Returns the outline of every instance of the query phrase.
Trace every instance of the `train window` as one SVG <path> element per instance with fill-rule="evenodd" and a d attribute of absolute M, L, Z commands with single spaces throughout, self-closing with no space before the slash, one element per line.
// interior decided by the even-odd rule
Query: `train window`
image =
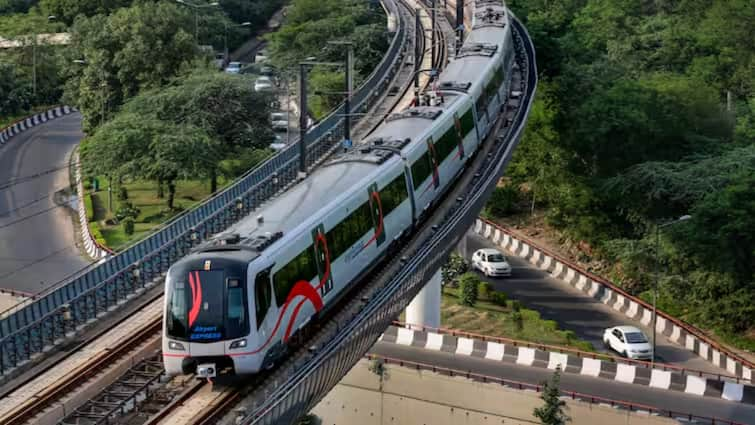
<path fill-rule="evenodd" d="M 245 327 L 245 317 L 244 292 L 239 279 L 235 278 L 229 278 L 227 281 L 227 306 L 226 331 L 229 336 L 242 334 Z"/>
<path fill-rule="evenodd" d="M 272 293 L 270 285 L 270 279 L 269 277 L 270 269 L 258 273 L 255 279 L 255 308 L 257 329 L 259 329 L 267 313 L 271 304 L 271 299 Z"/>
<path fill-rule="evenodd" d="M 312 245 L 310 245 L 273 275 L 273 283 L 276 300 L 279 306 L 283 305 L 289 293 L 296 283 L 301 280 L 306 281 L 310 281 L 317 276 L 317 272 Z"/>
<path fill-rule="evenodd" d="M 381 204 L 384 217 L 386 216 L 408 198 L 408 194 L 407 190 L 405 177 L 404 173 L 402 173 L 398 176 L 380 191 Z"/>
<path fill-rule="evenodd" d="M 329 231 L 327 232 L 326 237 L 328 244 L 330 260 L 333 261 L 339 257 L 344 253 L 366 233 L 373 227 L 372 218 L 369 203 L 366 202 L 361 205 L 342 221 Z"/>
<path fill-rule="evenodd" d="M 473 112 L 471 107 L 466 113 L 464 113 L 460 119 L 461 127 L 462 134 L 465 139 L 471 131 L 473 131 L 475 126 Z"/>
<path fill-rule="evenodd" d="M 186 283 L 182 282 L 176 282 L 172 285 L 172 289 L 169 293 L 170 299 L 169 303 L 170 307 L 166 325 L 167 327 L 168 335 L 179 338 L 186 338 L 188 331 L 188 314 L 186 288 Z"/>
<path fill-rule="evenodd" d="M 424 154 L 412 164 L 411 169 L 414 188 L 415 190 L 429 177 L 432 172 L 432 165 L 430 157 L 427 152 Z"/>
<path fill-rule="evenodd" d="M 446 132 L 435 144 L 436 150 L 438 157 L 441 162 L 451 154 L 454 150 L 458 148 L 458 139 L 455 128 L 452 125 Z"/>

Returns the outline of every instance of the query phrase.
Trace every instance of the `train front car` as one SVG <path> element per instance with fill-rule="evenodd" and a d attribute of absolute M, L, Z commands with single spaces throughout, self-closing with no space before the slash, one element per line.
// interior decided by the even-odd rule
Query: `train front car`
<path fill-rule="evenodd" d="M 239 355 L 257 343 L 248 312 L 251 302 L 247 274 L 248 266 L 254 254 L 245 250 L 230 250 L 221 252 L 205 251 L 189 255 L 172 266 L 169 270 L 166 279 L 162 349 L 165 368 L 168 375 L 195 374 L 199 378 L 210 378 L 227 373 L 244 374 L 256 372 L 260 367 L 255 363 L 256 355 Z"/>

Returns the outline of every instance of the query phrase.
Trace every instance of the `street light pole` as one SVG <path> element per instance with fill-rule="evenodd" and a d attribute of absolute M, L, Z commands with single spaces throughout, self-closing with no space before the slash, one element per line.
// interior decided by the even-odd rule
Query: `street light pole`
<path fill-rule="evenodd" d="M 224 58 L 224 62 L 228 61 L 229 54 L 228 51 L 227 38 L 229 26 L 228 27 L 228 22 L 226 19 L 224 22 L 225 27 L 224 36 L 224 52 L 223 50 Z M 234 27 L 246 27 L 252 25 L 250 24 L 252 23 L 247 21 L 237 25 L 232 26 Z M 225 63 L 224 64 L 223 66 L 225 67 Z"/>
<path fill-rule="evenodd" d="M 299 173 L 306 176 L 306 150 L 305 137 L 307 129 L 307 66 L 304 62 L 300 63 L 299 82 L 299 157 Z"/>
<path fill-rule="evenodd" d="M 663 224 L 656 224 L 655 266 L 654 275 L 653 305 L 652 320 L 652 346 L 651 369 L 654 365 L 656 350 L 657 318 L 657 303 L 659 284 L 659 262 L 660 240 L 660 231 L 662 228 L 676 224 L 680 222 L 688 220 L 692 218 L 690 215 L 683 215 L 677 219 Z"/>
<path fill-rule="evenodd" d="M 198 15 L 199 9 L 204 8 L 216 7 L 219 6 L 219 2 L 215 1 L 206 5 L 201 5 L 189 3 L 184 0 L 176 0 L 176 2 L 191 8 L 194 10 L 195 20 L 195 44 L 199 47 L 198 36 Z"/>
<path fill-rule="evenodd" d="M 431 5 L 431 67 L 435 67 L 436 53 L 436 0 L 432 0 Z"/>
<path fill-rule="evenodd" d="M 344 102 L 344 142 L 343 144 L 344 150 L 351 146 L 351 102 L 350 102 L 353 91 L 353 65 L 354 61 L 353 44 L 351 41 L 330 41 L 327 43 L 335 45 L 346 45 L 347 47 L 345 76 L 346 96 Z"/>
<path fill-rule="evenodd" d="M 421 57 L 420 44 L 418 41 L 422 36 L 424 39 L 424 34 L 421 27 L 420 18 L 420 10 L 418 7 L 415 11 L 415 45 L 414 43 L 415 51 L 415 68 L 414 83 L 415 105 L 419 105 L 419 73 L 415 71 L 420 70 L 421 64 Z"/>

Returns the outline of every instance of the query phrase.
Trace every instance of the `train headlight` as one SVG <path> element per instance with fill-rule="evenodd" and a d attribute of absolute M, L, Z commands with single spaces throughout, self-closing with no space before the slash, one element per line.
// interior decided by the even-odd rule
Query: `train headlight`
<path fill-rule="evenodd" d="M 244 339 L 240 340 L 239 340 L 232 342 L 229 348 L 230 349 L 245 348 L 247 345 L 247 341 Z"/>
<path fill-rule="evenodd" d="M 181 351 L 185 351 L 183 344 L 173 341 L 169 341 L 169 349 L 174 350 Z"/>

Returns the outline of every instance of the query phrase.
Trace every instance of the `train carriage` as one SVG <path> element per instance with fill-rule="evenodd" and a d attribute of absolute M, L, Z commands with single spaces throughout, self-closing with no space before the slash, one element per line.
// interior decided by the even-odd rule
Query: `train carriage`
<path fill-rule="evenodd" d="M 410 233 L 450 186 L 486 136 L 507 96 L 514 50 L 506 10 L 502 3 L 485 0 L 476 5 L 472 31 L 467 37 L 458 56 L 451 61 L 434 84 L 432 102 L 390 115 L 363 144 L 317 168 L 311 175 L 172 265 L 166 277 L 163 358 L 168 375 L 196 373 L 200 377 L 212 377 L 221 371 L 249 375 L 270 366 L 286 351 L 287 344 L 303 326 L 318 318 L 389 253 L 402 236 Z"/>

